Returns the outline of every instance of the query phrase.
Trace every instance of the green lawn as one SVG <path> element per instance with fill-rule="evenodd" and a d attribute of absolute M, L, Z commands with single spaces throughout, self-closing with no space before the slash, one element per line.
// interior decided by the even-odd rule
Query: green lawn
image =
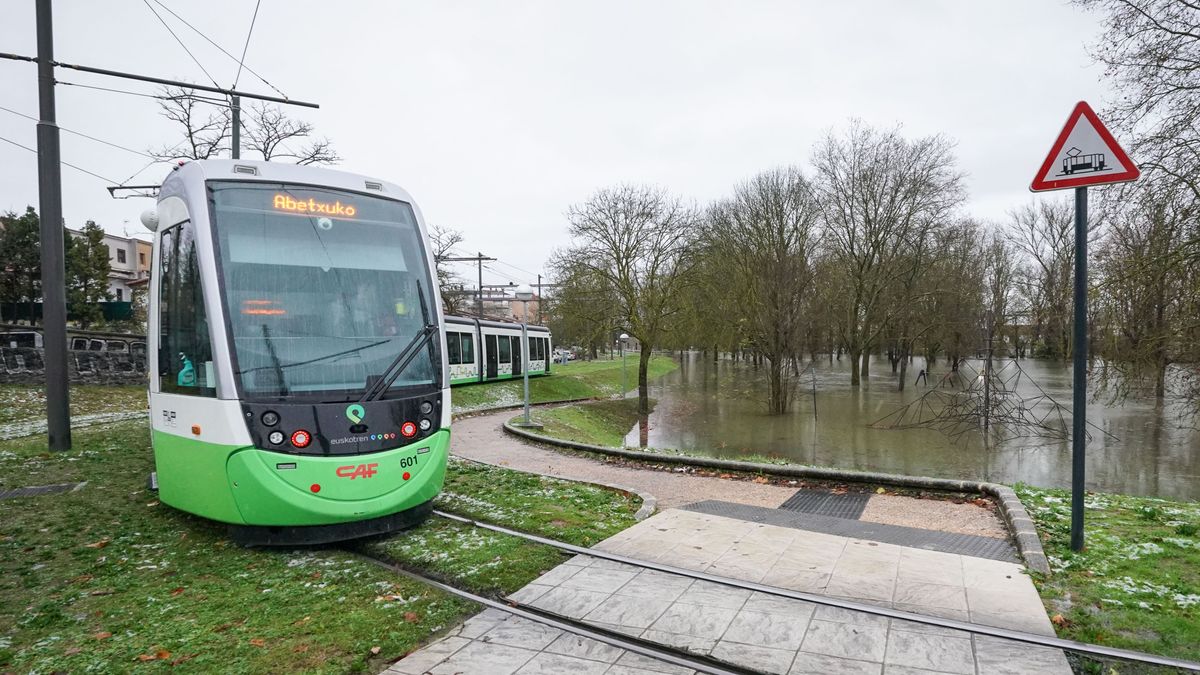
<path fill-rule="evenodd" d="M 1070 550 L 1070 492 L 1019 485 L 1013 486 L 1038 527 L 1054 574 L 1047 578 L 1035 577 L 1035 582 L 1061 637 L 1200 661 L 1200 504 L 1102 493 L 1088 493 L 1085 503 L 1086 550 L 1077 554 Z"/>
<path fill-rule="evenodd" d="M 603 488 L 452 460 L 452 469 L 438 507 L 448 511 L 582 546 L 590 546 L 634 524 L 640 501 Z M 444 519 L 433 519 L 407 536 L 375 542 L 368 546 L 370 553 L 484 594 L 504 595 L 515 591 L 568 558 L 556 549 Z"/>
<path fill-rule="evenodd" d="M 530 378 L 530 397 L 532 402 L 548 402 L 587 398 L 609 397 L 620 393 L 622 385 L 622 360 L 595 360 L 591 361 L 577 361 L 564 365 L 553 365 L 550 376 Z M 523 401 L 523 382 L 518 380 L 468 385 L 453 388 L 451 399 L 455 412 L 506 405 L 517 405 Z M 648 378 L 655 379 L 679 367 L 675 360 L 666 356 L 653 356 L 649 365 Z M 625 376 L 630 391 L 636 388 L 638 361 L 635 355 L 628 355 Z"/>
<path fill-rule="evenodd" d="M 588 444 L 610 447 L 625 447 L 625 435 L 639 422 L 636 397 L 623 400 L 606 400 L 538 410 L 533 413 L 534 420 L 545 427 L 540 433 L 557 438 Z"/>
<path fill-rule="evenodd" d="M 196 672 L 378 671 L 479 608 L 374 566 L 348 551 L 330 547 L 296 550 L 249 550 L 228 542 L 223 527 L 161 505 L 144 484 L 152 465 L 147 428 L 143 421 L 129 421 L 77 430 L 69 453 L 47 453 L 41 436 L 0 443 L 0 487 L 89 481 L 79 492 L 0 501 L 0 672 L 113 671 L 177 668 Z M 438 506 L 589 544 L 631 524 L 637 501 L 599 488 L 455 462 L 448 472 L 446 493 Z M 511 589 L 562 559 L 558 552 L 434 518 L 421 527 L 369 545 L 374 548 L 398 551 L 392 558 L 482 588 Z"/>
<path fill-rule="evenodd" d="M 108 386 L 104 385 L 72 385 L 70 389 L 70 405 L 72 414 L 77 415 L 144 410 L 147 406 L 147 387 L 143 385 Z M 44 386 L 18 385 L 0 385 L 0 425 L 33 420 L 44 420 L 46 415 L 46 402 Z"/>

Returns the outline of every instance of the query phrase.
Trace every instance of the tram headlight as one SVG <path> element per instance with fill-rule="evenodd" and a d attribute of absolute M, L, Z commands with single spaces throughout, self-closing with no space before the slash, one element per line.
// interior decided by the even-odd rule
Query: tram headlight
<path fill-rule="evenodd" d="M 292 445 L 298 448 L 305 448 L 310 444 L 312 439 L 310 433 L 305 430 L 296 430 L 291 436 L 291 441 Z"/>
<path fill-rule="evenodd" d="M 270 427 L 272 427 L 279 423 L 280 419 L 279 415 L 273 411 L 268 411 L 263 413 L 260 419 L 263 425 Z"/>
<path fill-rule="evenodd" d="M 417 432 L 417 425 L 410 421 L 402 423 L 400 430 L 401 435 L 407 438 L 413 437 Z"/>
<path fill-rule="evenodd" d="M 428 415 L 432 413 L 433 409 L 433 404 L 428 401 L 423 401 L 420 405 L 420 411 L 422 415 Z"/>
<path fill-rule="evenodd" d="M 421 431 L 427 431 L 432 427 L 432 422 L 427 418 L 423 418 L 419 420 L 419 427 Z"/>
<path fill-rule="evenodd" d="M 269 442 L 274 445 L 278 445 L 284 443 L 285 436 L 282 431 L 276 430 L 270 433 L 268 437 Z"/>

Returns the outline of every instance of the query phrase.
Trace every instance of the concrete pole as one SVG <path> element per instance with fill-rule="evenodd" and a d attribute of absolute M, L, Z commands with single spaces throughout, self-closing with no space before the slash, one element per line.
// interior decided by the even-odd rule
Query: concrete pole
<path fill-rule="evenodd" d="M 528 427 L 531 423 L 530 414 L 529 368 L 527 326 L 528 319 L 527 310 L 527 301 L 523 301 L 522 342 L 521 348 L 524 353 L 522 357 L 523 365 L 524 397 L 524 425 Z"/>
<path fill-rule="evenodd" d="M 41 256 L 42 276 L 44 368 L 46 378 L 48 445 L 51 450 L 65 451 L 71 448 L 66 327 L 65 275 L 59 130 L 56 119 L 52 13 L 51 0 L 37 0 L 36 9 L 40 119 L 37 125 Z"/>

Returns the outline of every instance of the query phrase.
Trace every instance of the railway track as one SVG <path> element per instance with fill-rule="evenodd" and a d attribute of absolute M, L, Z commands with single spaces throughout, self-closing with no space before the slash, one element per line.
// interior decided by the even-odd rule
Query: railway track
<path fill-rule="evenodd" d="M 1186 672 L 1200 672 L 1200 663 L 1152 654 L 1108 647 L 980 624 L 919 614 L 855 601 L 780 588 L 749 581 L 719 576 L 575 545 L 435 509 L 434 515 L 463 524 L 553 547 L 566 553 L 576 554 L 750 591 L 894 619 L 1052 648 L 1089 657 L 1171 668 Z M 753 673 L 759 672 L 704 656 L 619 633 L 505 598 L 485 597 L 360 551 L 354 552 L 373 563 L 399 574 L 456 596 L 530 620 L 635 653 L 699 671 L 716 675 Z"/>

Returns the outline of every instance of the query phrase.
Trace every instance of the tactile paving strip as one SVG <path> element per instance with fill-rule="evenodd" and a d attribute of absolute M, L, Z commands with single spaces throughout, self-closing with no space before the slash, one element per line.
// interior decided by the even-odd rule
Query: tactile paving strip
<path fill-rule="evenodd" d="M 801 489 L 777 508 L 786 510 L 856 520 L 861 516 L 870 497 L 869 493 L 848 492 L 841 494 L 818 490 Z"/>
<path fill-rule="evenodd" d="M 681 507 L 686 510 L 754 522 L 923 549 L 1017 563 L 1022 563 L 1009 540 L 876 523 L 819 515 L 709 500 Z"/>
<path fill-rule="evenodd" d="M 50 494 L 71 491 L 81 486 L 81 483 L 71 483 L 52 485 L 28 487 L 0 490 L 0 500 L 14 498 L 28 497 L 46 494 Z"/>

